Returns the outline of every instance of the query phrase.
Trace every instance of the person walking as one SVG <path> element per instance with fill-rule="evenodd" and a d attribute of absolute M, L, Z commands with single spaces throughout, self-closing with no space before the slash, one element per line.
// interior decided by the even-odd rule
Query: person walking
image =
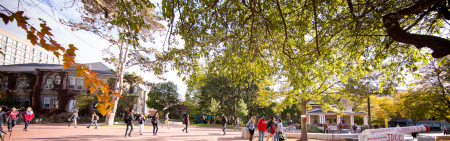
<path fill-rule="evenodd" d="M 324 130 L 324 134 L 327 133 L 328 135 L 328 125 L 325 121 L 323 124 Z"/>
<path fill-rule="evenodd" d="M 271 117 L 270 120 L 271 121 L 268 121 L 266 126 L 267 132 L 268 132 L 266 141 L 268 141 L 272 138 L 273 139 L 276 128 L 275 125 L 276 127 L 275 121 L 276 123 L 276 119 L 275 117 Z"/>
<path fill-rule="evenodd" d="M 227 120 L 226 115 L 225 117 L 223 113 L 222 115 L 222 122 L 221 120 L 222 124 L 222 129 L 224 134 L 222 135 L 225 136 L 226 136 L 226 128 Z"/>
<path fill-rule="evenodd" d="M 6 133 L 3 131 L 3 123 L 5 123 L 7 118 L 7 116 L 5 112 L 4 113 L 3 108 L 5 106 L 0 107 L 0 130 L 2 133 Z"/>
<path fill-rule="evenodd" d="M 72 120 L 74 125 L 74 128 L 77 128 L 77 119 L 80 119 L 78 115 L 78 110 L 75 110 L 73 114 L 72 113 L 71 118 L 70 116 L 68 120 L 70 120 L 68 121 Z M 69 128 L 72 123 L 69 123 L 68 126 Z"/>
<path fill-rule="evenodd" d="M 252 116 L 248 123 L 247 122 L 247 127 L 249 131 L 250 135 L 250 137 L 249 141 L 252 141 L 253 139 L 255 127 L 256 120 L 255 122 L 256 118 L 255 116 Z"/>
<path fill-rule="evenodd" d="M 274 139 L 274 141 L 279 141 L 279 135 L 283 133 L 283 128 L 282 121 L 281 117 L 276 124 L 276 129 Z"/>
<path fill-rule="evenodd" d="M 238 116 L 235 121 L 235 130 L 233 131 L 236 131 L 236 129 L 239 129 L 240 132 L 241 130 L 239 126 L 239 122 L 240 118 Z"/>
<path fill-rule="evenodd" d="M 31 122 L 32 118 L 34 118 L 34 112 L 33 112 L 31 107 L 28 107 L 26 111 L 23 112 L 22 116 L 25 123 L 25 126 L 23 130 L 26 131 L 27 131 L 27 129 L 29 125 Z"/>
<path fill-rule="evenodd" d="M 9 110 L 7 113 L 8 130 L 9 131 L 13 130 L 12 129 L 16 124 L 16 122 L 19 117 L 19 112 L 15 110 L 17 109 L 14 107 L 12 107 L 10 112 Z"/>
<path fill-rule="evenodd" d="M 445 126 L 443 129 L 443 134 L 446 135 L 447 135 L 447 128 Z"/>
<path fill-rule="evenodd" d="M 267 122 L 265 120 L 265 116 L 262 116 L 260 120 L 259 120 L 257 125 L 258 127 L 259 132 L 258 141 L 264 141 L 264 134 L 266 130 L 266 124 Z"/>
<path fill-rule="evenodd" d="M 95 123 L 95 127 L 96 125 L 95 129 L 97 129 L 97 121 L 99 120 L 99 116 L 95 114 L 97 113 L 93 112 L 92 111 L 91 121 L 89 125 L 88 127 L 87 125 L 87 128 L 91 128 L 89 127 L 93 124 L 91 123 Z"/>
<path fill-rule="evenodd" d="M 341 121 L 338 125 L 338 129 L 340 133 L 341 135 L 342 133 L 343 123 L 342 125 Z"/>
<path fill-rule="evenodd" d="M 187 129 L 188 131 L 188 125 L 190 124 L 189 120 L 189 116 L 188 113 L 185 117 L 184 121 L 182 122 L 185 124 L 185 128 L 182 130 L 184 132 L 185 130 L 187 134 L 188 133 Z"/>
<path fill-rule="evenodd" d="M 357 132 L 357 128 L 356 124 L 354 126 L 353 124 L 352 130 L 353 128 L 355 135 Z"/>
<path fill-rule="evenodd" d="M 143 114 L 141 114 L 138 120 L 139 125 L 140 129 L 140 135 L 142 135 L 142 132 L 144 129 L 145 118 Z"/>
<path fill-rule="evenodd" d="M 167 112 L 164 117 L 165 123 L 162 127 L 162 128 L 166 125 L 167 125 L 167 129 L 171 129 L 169 127 L 169 113 L 171 112 Z"/>
<path fill-rule="evenodd" d="M 128 111 L 125 116 L 125 120 L 124 120 L 127 125 L 126 127 L 125 138 L 130 137 L 134 137 L 131 134 L 134 129 L 134 125 L 133 123 L 135 119 L 133 112 L 134 114 L 134 110 L 132 109 Z M 128 131 L 130 128 L 130 132 L 128 133 Z M 128 135 L 127 137 L 127 132 L 128 134 Z"/>
<path fill-rule="evenodd" d="M 151 121 L 153 128 L 153 136 L 156 136 L 159 128 L 158 129 L 159 119 L 159 115 L 156 111 L 154 115 L 155 116 L 150 116 L 149 114 L 149 120 L 151 117 Z"/>

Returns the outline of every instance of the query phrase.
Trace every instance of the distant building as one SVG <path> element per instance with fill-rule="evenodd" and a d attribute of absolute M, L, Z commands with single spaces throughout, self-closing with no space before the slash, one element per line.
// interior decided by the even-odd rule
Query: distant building
<path fill-rule="evenodd" d="M 21 107 L 33 107 L 36 113 L 43 114 L 48 113 L 50 110 L 57 109 L 68 112 L 72 112 L 76 103 L 75 96 L 82 94 L 89 93 L 88 88 L 86 88 L 84 84 L 85 80 L 84 77 L 77 77 L 75 72 L 76 66 L 74 65 L 67 69 L 63 70 L 63 65 L 53 64 L 39 64 L 33 63 L 31 64 L 24 64 L 6 65 L 0 66 L 0 73 L 3 77 L 0 78 L 0 92 L 3 97 L 8 96 L 12 96 L 15 103 L 14 105 L 18 105 Z M 84 64 L 92 70 L 98 73 L 97 77 L 105 81 L 110 77 L 114 76 L 110 69 L 102 63 L 99 62 L 95 63 L 90 63 Z M 93 106 L 91 110 L 96 110 L 96 107 Z"/>
<path fill-rule="evenodd" d="M 39 45 L 39 43 L 34 46 L 27 40 L 19 37 L 5 30 L 0 28 L 0 36 L 1 42 L 0 47 L 0 51 L 5 54 L 0 54 L 0 65 L 23 64 L 33 63 L 50 64 L 62 64 L 62 61 L 55 57 L 52 52 L 47 51 Z"/>
<path fill-rule="evenodd" d="M 134 94 L 134 97 L 135 95 L 137 99 L 136 102 L 133 107 L 134 109 L 135 114 L 145 114 L 149 112 L 148 110 L 149 110 L 147 106 L 146 105 L 146 101 L 148 98 L 147 94 L 148 90 L 146 88 L 139 85 L 133 86 L 128 85 L 130 84 L 124 83 L 124 88 L 125 86 L 124 92 L 131 93 L 129 94 Z"/>

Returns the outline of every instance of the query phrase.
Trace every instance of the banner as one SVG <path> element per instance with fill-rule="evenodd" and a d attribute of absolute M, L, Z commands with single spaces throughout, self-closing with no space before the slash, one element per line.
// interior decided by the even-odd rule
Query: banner
<path fill-rule="evenodd" d="M 402 141 L 404 140 L 404 136 L 405 134 L 409 134 L 415 132 L 424 132 L 429 131 L 429 127 L 426 125 L 422 125 L 420 126 L 400 127 L 392 128 L 372 129 L 368 129 L 363 131 L 362 136 L 366 141 Z"/>

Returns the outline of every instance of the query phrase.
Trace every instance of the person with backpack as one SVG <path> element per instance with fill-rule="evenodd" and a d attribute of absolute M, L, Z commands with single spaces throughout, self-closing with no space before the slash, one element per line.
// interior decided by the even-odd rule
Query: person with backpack
<path fill-rule="evenodd" d="M 16 124 L 16 122 L 19 117 L 19 112 L 15 110 L 17 109 L 14 107 L 12 107 L 10 112 L 9 110 L 6 114 L 7 114 L 8 130 L 9 131 L 13 130 L 12 129 Z"/>
<path fill-rule="evenodd" d="M 235 121 L 235 130 L 233 131 L 236 131 L 236 129 L 239 129 L 240 132 L 241 130 L 239 127 L 239 119 L 241 118 L 237 117 L 237 119 Z"/>
<path fill-rule="evenodd" d="M 159 115 L 156 111 L 154 115 L 155 116 L 150 116 L 149 114 L 149 120 L 151 117 L 151 121 L 153 128 L 153 136 L 156 136 L 159 128 L 158 127 L 159 119 Z"/>
<path fill-rule="evenodd" d="M 258 141 L 264 141 L 264 134 L 266 130 L 266 124 L 267 122 L 265 120 L 265 116 L 262 116 L 260 120 L 258 121 L 258 125 L 257 125 L 259 132 Z"/>
<path fill-rule="evenodd" d="M 80 119 L 78 115 L 78 110 L 75 110 L 73 114 L 72 113 L 71 117 L 69 117 L 68 121 L 69 119 L 69 122 L 71 121 L 70 120 L 72 120 L 74 125 L 74 128 L 77 128 L 77 119 Z M 68 125 L 69 128 L 72 123 L 70 123 Z"/>
<path fill-rule="evenodd" d="M 223 113 L 222 115 L 222 123 L 221 121 L 222 125 L 222 129 L 224 134 L 222 135 L 225 136 L 226 136 L 226 128 L 227 120 L 226 115 L 225 117 Z"/>
<path fill-rule="evenodd" d="M 356 124 L 354 126 L 353 124 L 352 130 L 353 128 L 355 135 L 357 132 L 357 128 Z"/>
<path fill-rule="evenodd" d="M 186 131 L 186 133 L 188 133 L 187 129 L 188 131 L 188 125 L 190 124 L 189 119 L 189 115 L 187 114 L 184 119 L 183 122 L 184 125 L 185 123 L 185 128 L 183 128 L 182 132 Z"/>
<path fill-rule="evenodd" d="M 133 115 L 134 111 L 135 110 L 131 109 L 126 113 L 124 120 L 127 125 L 126 127 L 125 138 L 130 137 L 134 137 L 131 134 L 134 129 L 134 125 L 133 123 L 135 119 L 134 114 Z M 128 132 L 128 131 L 130 127 L 130 131 L 129 134 Z M 128 134 L 128 135 L 127 137 L 127 132 Z"/>
<path fill-rule="evenodd" d="M 270 119 L 271 120 L 267 122 L 266 128 L 268 133 L 266 141 L 270 141 L 268 140 L 272 138 L 273 139 L 276 128 L 275 125 L 276 127 L 275 121 L 276 123 L 276 119 L 275 117 L 271 117 Z"/>
<path fill-rule="evenodd" d="M 169 113 L 171 112 L 167 112 L 164 117 L 165 123 L 162 127 L 163 128 L 166 124 L 167 126 L 167 128 L 170 129 L 169 126 Z"/>
<path fill-rule="evenodd" d="M 255 127 L 255 125 L 256 121 L 255 123 L 256 117 L 254 116 L 253 115 L 247 124 L 247 127 L 249 131 L 250 135 L 250 140 L 248 141 L 252 141 L 253 139 Z"/>
<path fill-rule="evenodd" d="M 139 125 L 140 129 L 140 135 L 142 135 L 142 132 L 144 129 L 145 118 L 143 114 L 141 114 L 138 120 Z"/>
<path fill-rule="evenodd" d="M 95 127 L 96 125 L 95 129 L 97 129 L 97 121 L 99 120 L 99 116 L 95 114 L 97 113 L 93 112 L 92 111 L 91 121 L 89 125 L 88 127 L 87 125 L 87 128 L 91 128 L 89 127 L 93 124 L 91 123 L 95 123 Z"/>
<path fill-rule="evenodd" d="M 338 125 L 338 129 L 340 133 L 341 135 L 342 133 L 343 123 L 342 125 L 341 121 Z"/>
<path fill-rule="evenodd" d="M 283 134 L 283 130 L 282 119 L 280 118 L 276 124 L 276 128 L 274 137 L 274 141 L 279 141 L 279 137 L 280 137 L 279 135 Z"/>
<path fill-rule="evenodd" d="M 28 107 L 27 110 L 22 113 L 22 116 L 25 123 L 25 126 L 23 130 L 26 131 L 27 131 L 28 126 L 30 125 L 31 121 L 34 116 L 34 112 L 33 112 L 31 107 Z"/>

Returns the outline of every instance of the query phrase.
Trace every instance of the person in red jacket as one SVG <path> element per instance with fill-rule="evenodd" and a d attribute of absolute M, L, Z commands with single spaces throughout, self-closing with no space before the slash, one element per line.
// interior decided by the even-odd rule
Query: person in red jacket
<path fill-rule="evenodd" d="M 12 107 L 10 112 L 9 110 L 7 113 L 8 130 L 9 131 L 13 130 L 12 129 L 16 124 L 16 122 L 19 116 L 19 112 L 15 110 L 17 109 L 14 107 Z"/>
<path fill-rule="evenodd" d="M 188 114 L 185 116 L 184 123 L 186 126 L 182 131 L 185 132 L 185 130 L 187 134 L 188 133 L 187 128 L 188 130 L 189 120 L 189 115 Z"/>
<path fill-rule="evenodd" d="M 264 139 L 264 134 L 267 129 L 266 130 L 266 126 L 267 122 L 265 120 L 265 116 L 262 116 L 260 120 L 259 121 L 257 127 L 258 125 L 259 134 L 258 141 L 263 141 Z"/>
<path fill-rule="evenodd" d="M 28 107 L 26 111 L 23 112 L 22 116 L 25 122 L 25 126 L 23 130 L 26 131 L 27 131 L 27 129 L 31 121 L 34 116 L 34 112 L 33 112 L 31 107 Z"/>

